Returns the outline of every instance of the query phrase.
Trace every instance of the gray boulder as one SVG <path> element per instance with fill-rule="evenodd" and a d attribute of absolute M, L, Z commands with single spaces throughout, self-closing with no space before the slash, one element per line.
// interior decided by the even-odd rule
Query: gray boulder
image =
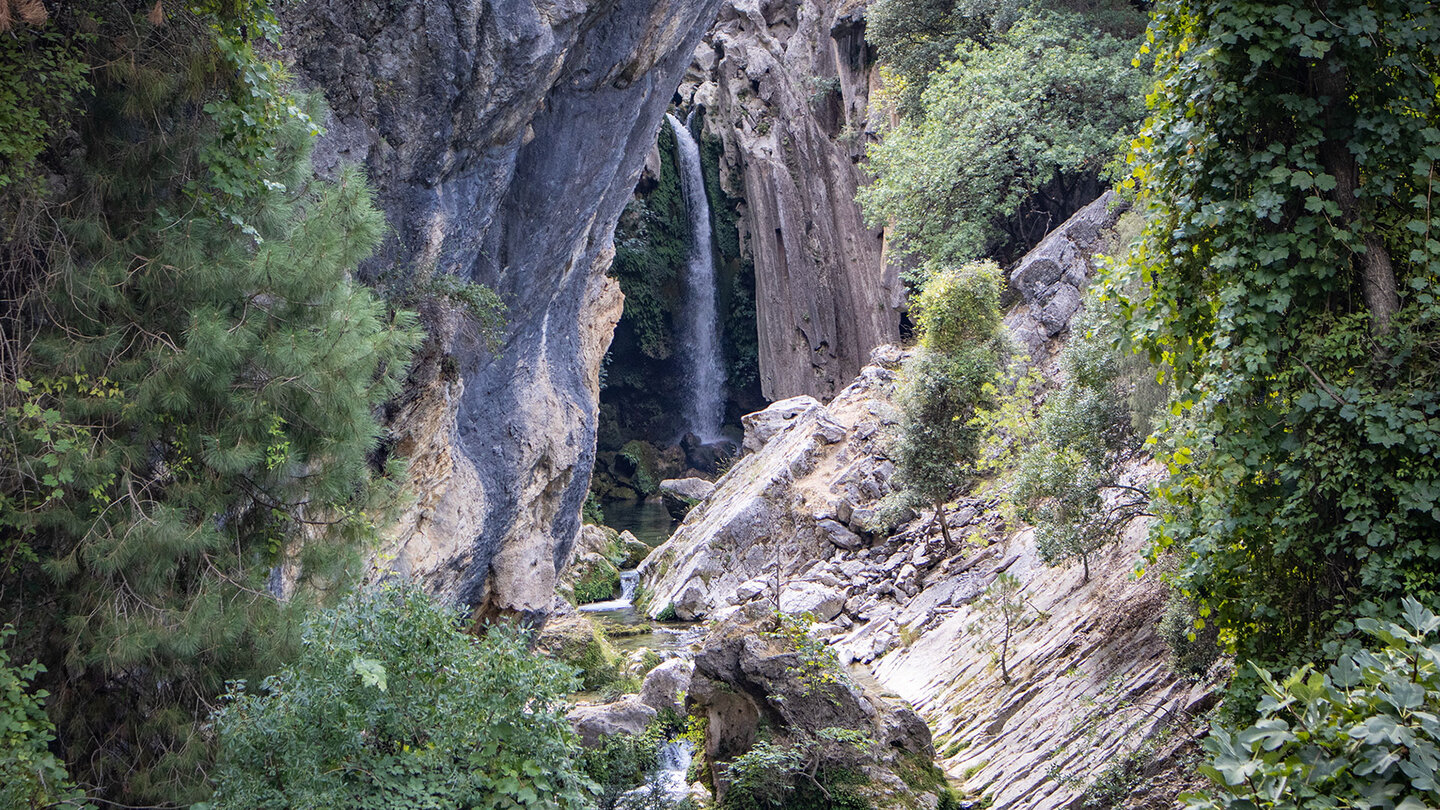
<path fill-rule="evenodd" d="M 864 545 L 864 540 L 845 526 L 835 520 L 829 519 L 824 519 L 817 522 L 817 526 L 824 534 L 827 540 L 838 548 L 851 551 L 859 549 Z"/>
<path fill-rule="evenodd" d="M 629 696 L 618 701 L 606 704 L 578 706 L 566 716 L 585 747 L 598 747 L 605 739 L 620 734 L 641 734 L 657 715 L 656 710 L 642 702 L 638 696 Z"/>
<path fill-rule="evenodd" d="M 660 664 L 646 674 L 638 697 L 642 703 L 658 711 L 668 708 L 678 713 L 683 713 L 682 698 L 689 689 L 694 666 L 691 662 L 678 658 L 674 658 Z"/>
<path fill-rule="evenodd" d="M 659 489 L 664 505 L 673 518 L 682 519 L 695 504 L 708 498 L 715 488 L 714 483 L 701 478 L 693 477 L 681 479 L 667 479 L 660 482 Z"/>
<path fill-rule="evenodd" d="M 798 396 L 778 401 L 761 411 L 742 416 L 744 431 L 743 449 L 745 453 L 753 453 L 759 450 L 775 436 L 791 427 L 807 415 L 823 411 L 823 406 L 811 396 Z"/>
<path fill-rule="evenodd" d="M 845 594 L 812 582 L 789 583 L 782 591 L 779 602 L 780 610 L 785 613 L 795 615 L 810 613 L 821 621 L 828 621 L 836 617 L 843 610 L 846 599 Z"/>

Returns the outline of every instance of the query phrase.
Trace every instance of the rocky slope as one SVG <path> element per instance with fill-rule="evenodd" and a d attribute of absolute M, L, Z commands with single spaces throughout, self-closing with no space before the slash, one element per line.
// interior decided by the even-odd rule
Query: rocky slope
<path fill-rule="evenodd" d="M 1082 807 L 1088 786 L 1132 795 L 1131 806 L 1169 806 L 1179 781 L 1168 772 L 1195 732 L 1195 717 L 1215 699 L 1208 686 L 1195 684 L 1170 671 L 1165 644 L 1154 628 L 1166 598 L 1155 576 L 1137 579 L 1132 574 L 1143 534 L 1139 525 L 1092 563 L 1092 577 L 1085 583 L 1080 565 L 1055 570 L 1041 563 L 1030 529 L 1006 525 L 995 498 L 980 493 L 952 504 L 946 513 L 959 543 L 947 548 L 928 515 L 913 517 L 892 531 L 881 519 L 892 463 L 885 455 L 885 434 L 897 411 L 892 400 L 900 352 L 885 350 L 827 407 L 805 397 L 784 401 L 747 418 L 746 455 L 691 512 L 671 541 L 641 566 L 652 615 L 671 609 L 679 616 L 730 619 L 760 606 L 815 614 L 814 637 L 828 640 L 842 660 L 865 665 L 879 684 L 914 705 L 936 733 L 936 746 L 949 773 L 972 799 L 1007 808 Z M 1007 322 L 1045 336 L 1031 351 L 1044 362 L 1055 349 L 1046 319 L 1065 307 L 1066 289 L 1079 292 L 1094 261 L 1089 252 L 1112 241 L 1116 213 L 1104 199 L 1082 213 L 1018 265 L 1010 278 L 1018 299 Z M 1026 614 L 1006 653 L 1012 679 L 1007 683 L 995 661 L 1000 630 L 981 598 L 1002 571 L 1020 579 Z M 1151 474 L 1142 464 L 1128 472 L 1135 483 Z M 1144 785 L 1145 768 L 1160 774 Z"/>
<path fill-rule="evenodd" d="M 803 394 L 827 401 L 859 372 L 873 346 L 897 341 L 902 289 L 896 274 L 883 268 L 881 230 L 866 228 L 853 195 L 863 176 L 857 164 L 870 137 L 868 102 L 875 69 L 873 50 L 864 41 L 864 3 L 853 0 L 726 0 L 680 90 L 683 99 L 705 110 L 704 131 L 725 145 L 720 178 L 730 195 L 745 199 L 741 237 L 755 264 L 760 373 L 763 393 L 769 401 Z"/>
<path fill-rule="evenodd" d="M 388 553 L 393 565 L 426 577 L 433 587 L 477 607 L 481 616 L 543 617 L 552 602 L 557 568 L 573 543 L 593 461 L 598 370 L 622 301 L 605 274 L 612 254 L 612 234 L 670 98 L 720 0 L 616 0 L 612 2 L 505 0 L 411 4 L 309 0 L 285 6 L 286 53 L 301 80 L 322 90 L 332 109 L 316 159 L 322 170 L 340 161 L 364 163 L 395 234 L 368 272 L 449 273 L 493 287 L 508 305 L 508 324 L 497 352 L 460 322 L 438 332 L 440 367 L 456 370 L 452 379 L 421 381 L 407 405 L 424 429 L 404 429 L 420 466 L 421 504 L 402 523 Z"/>

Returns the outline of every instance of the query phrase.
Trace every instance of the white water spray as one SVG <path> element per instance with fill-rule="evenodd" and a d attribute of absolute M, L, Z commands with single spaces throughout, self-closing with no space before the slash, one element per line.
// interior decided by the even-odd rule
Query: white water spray
<path fill-rule="evenodd" d="M 666 115 L 676 140 L 682 187 L 692 228 L 692 236 L 686 269 L 684 318 L 680 331 L 691 385 L 686 417 L 687 429 L 707 445 L 724 439 L 720 430 L 723 420 L 725 400 L 725 373 L 721 355 L 715 291 L 715 268 L 710 215 L 698 147 L 689 130 L 688 121 L 683 124 L 671 114 Z"/>

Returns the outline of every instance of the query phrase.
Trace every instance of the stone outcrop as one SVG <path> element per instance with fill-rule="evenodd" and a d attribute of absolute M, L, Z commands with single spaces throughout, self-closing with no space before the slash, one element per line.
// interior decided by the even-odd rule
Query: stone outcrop
<path fill-rule="evenodd" d="M 860 536 L 873 530 L 874 505 L 888 490 L 894 464 L 884 458 L 885 432 L 899 416 L 890 402 L 902 353 L 888 347 L 877 350 L 870 366 L 827 407 L 807 397 L 777 402 L 764 412 L 747 417 L 746 447 L 759 447 L 736 463 L 707 498 L 692 509 L 676 532 L 639 567 L 642 581 L 650 596 L 649 611 L 653 617 L 672 607 L 679 619 L 699 619 L 737 602 L 742 587 L 753 596 L 763 591 L 778 564 L 782 581 L 796 583 L 787 600 L 828 611 L 835 599 L 798 584 L 805 569 L 837 552 L 840 543 L 853 546 L 868 545 Z M 833 589 L 833 584 L 816 582 L 816 589 Z"/>
<path fill-rule="evenodd" d="M 495 352 L 464 323 L 438 334 L 444 366 L 457 370 L 455 383 L 437 387 L 416 407 L 438 439 L 427 442 L 422 504 L 393 537 L 390 551 L 399 566 L 425 576 L 433 588 L 475 606 L 480 617 L 506 615 L 542 620 L 551 603 L 557 570 L 574 539 L 594 457 L 598 370 L 622 304 L 617 286 L 603 276 L 613 255 L 612 234 L 674 89 L 720 0 L 618 0 L 614 2 L 501 0 L 386 4 L 309 0 L 285 6 L 286 52 L 299 78 L 323 91 L 331 110 L 315 161 L 323 172 L 342 162 L 364 164 L 394 233 L 368 268 L 412 274 L 446 273 L 492 286 L 508 306 L 506 328 Z"/>
<path fill-rule="evenodd" d="M 662 480 L 659 485 L 659 492 L 666 508 L 674 519 L 682 519 L 694 504 L 708 497 L 714 491 L 714 483 L 703 478 L 691 477 L 692 478 Z"/>
<path fill-rule="evenodd" d="M 683 706 L 681 702 L 690 688 L 694 667 L 692 662 L 679 658 L 673 658 L 660 664 L 645 675 L 639 695 L 640 702 L 658 711 L 669 708 L 678 714 L 683 713 Z"/>
<path fill-rule="evenodd" d="M 827 764 L 862 772 L 869 780 L 861 789 L 873 806 L 880 808 L 934 806 L 936 790 L 944 783 L 933 765 L 934 751 L 928 727 L 907 705 L 883 697 L 846 677 L 831 665 L 810 658 L 787 642 L 783 633 L 765 633 L 757 626 L 742 621 L 719 624 L 699 645 L 686 703 L 689 713 L 706 719 L 704 755 L 715 778 L 716 798 L 722 802 L 730 786 L 725 765 L 752 749 L 763 726 L 772 744 L 795 747 L 813 762 L 809 772 L 824 771 Z M 859 745 L 838 744 L 824 735 L 839 729 L 860 732 L 867 738 Z"/>
<path fill-rule="evenodd" d="M 1084 584 L 1079 564 L 1065 569 L 1048 568 L 1040 560 L 1028 529 L 973 555 L 962 574 L 942 568 L 928 575 L 924 589 L 900 608 L 837 641 L 843 657 L 873 654 L 876 636 L 895 637 L 878 646 L 891 648 L 871 664 L 877 681 L 912 703 L 931 726 L 946 772 L 961 778 L 959 787 L 970 797 L 989 797 L 997 808 L 1044 810 L 1073 807 L 1090 783 L 1164 732 L 1177 732 L 1176 744 L 1195 735 L 1198 718 L 1216 699 L 1212 685 L 1188 681 L 1170 670 L 1166 645 L 1154 628 L 1164 606 L 1164 589 L 1154 576 L 1136 580 L 1132 571 L 1143 544 L 1144 526 L 1136 524 L 1124 539 L 1091 563 L 1092 579 Z M 1021 580 L 1027 612 L 1006 653 L 1011 682 L 1005 683 L 992 654 L 999 635 L 998 618 L 987 614 L 975 599 L 1002 569 Z M 1178 789 L 1172 786 L 1144 806 L 1170 807 Z"/>
<path fill-rule="evenodd" d="M 570 711 L 568 718 L 584 747 L 598 747 L 608 739 L 620 734 L 634 735 L 642 733 L 657 716 L 657 711 L 641 701 L 639 697 L 631 695 L 612 703 L 578 706 Z"/>
<path fill-rule="evenodd" d="M 1053 358 L 1060 344 L 1054 340 L 1064 333 L 1071 319 L 1080 308 L 1088 281 L 1095 269 L 1095 257 L 1120 247 L 1115 227 L 1130 205 L 1111 191 L 1107 191 L 1049 234 L 1034 248 L 1026 254 L 1010 273 L 1005 299 L 1014 304 L 1004 321 L 1018 345 L 1053 376 Z"/>
<path fill-rule="evenodd" d="M 883 268 L 881 230 L 866 227 L 853 196 L 863 177 L 857 164 L 872 133 L 866 116 L 875 65 L 873 49 L 864 42 L 863 4 L 848 0 L 726 0 L 680 91 L 685 100 L 704 109 L 704 131 L 724 142 L 720 179 L 732 196 L 745 199 L 740 238 L 755 264 L 761 387 L 768 400 L 805 394 L 828 401 L 859 372 L 873 346 L 897 341 L 902 290 L 896 273 Z"/>

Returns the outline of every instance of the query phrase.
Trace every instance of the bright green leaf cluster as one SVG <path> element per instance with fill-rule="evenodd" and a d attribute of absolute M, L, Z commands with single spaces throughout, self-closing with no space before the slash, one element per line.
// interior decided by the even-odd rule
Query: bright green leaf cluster
<path fill-rule="evenodd" d="M 899 400 L 902 410 L 900 433 L 894 449 L 898 483 L 912 500 L 937 507 L 973 481 L 977 475 L 982 430 L 975 418 L 993 394 L 1005 351 L 998 309 L 1000 270 L 993 262 L 981 262 L 931 276 L 915 298 L 914 316 L 921 329 L 921 345 L 904 366 Z"/>
<path fill-rule="evenodd" d="M 1440 617 L 1408 597 L 1403 603 L 1401 623 L 1365 618 L 1355 624 L 1382 646 L 1344 656 L 1323 674 L 1305 665 L 1279 681 L 1263 670 L 1258 670 L 1265 692 L 1256 722 L 1243 730 L 1215 729 L 1203 744 L 1211 760 L 1200 769 L 1213 783 L 1211 790 L 1182 797 L 1190 810 L 1238 810 L 1245 808 L 1327 810 L 1360 806 L 1380 810 L 1422 810 L 1440 805 L 1440 672 Z"/>

